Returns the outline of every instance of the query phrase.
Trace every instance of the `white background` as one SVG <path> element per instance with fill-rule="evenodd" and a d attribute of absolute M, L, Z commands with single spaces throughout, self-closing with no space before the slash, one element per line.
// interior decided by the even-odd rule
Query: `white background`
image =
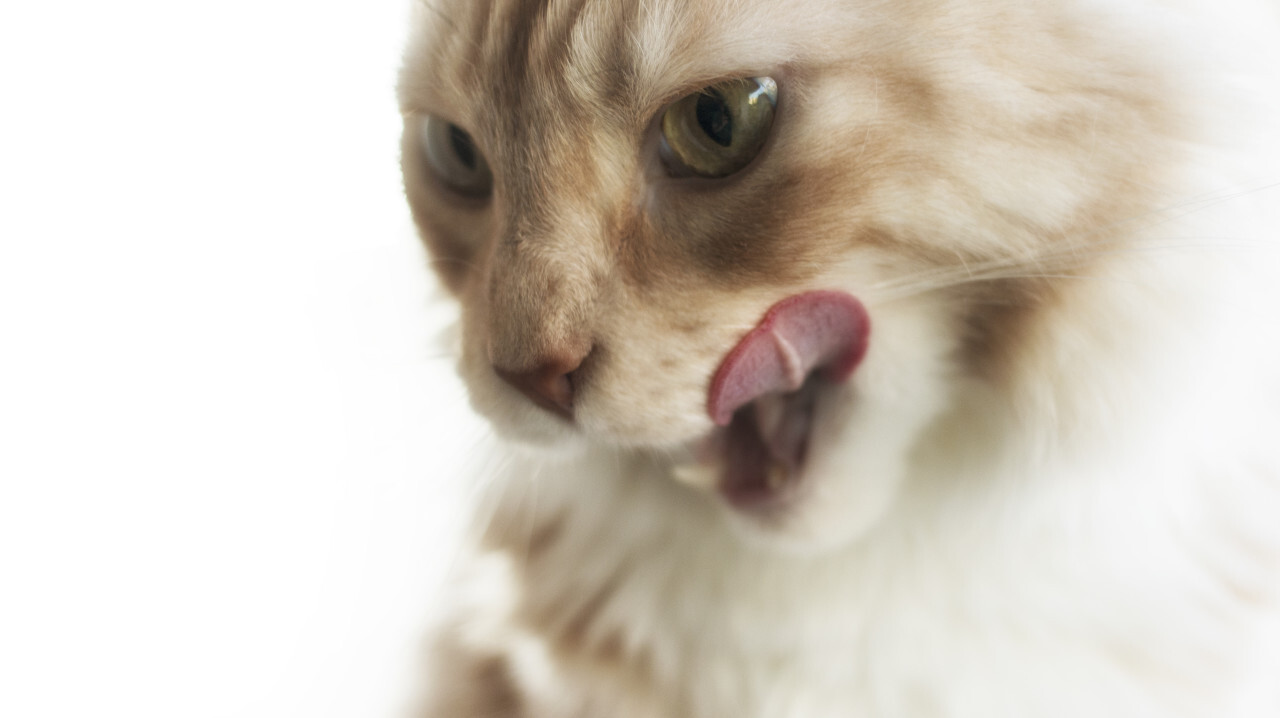
<path fill-rule="evenodd" d="M 451 309 L 438 298 L 404 207 L 397 166 L 399 121 L 393 90 L 409 0 L 224 0 L 213 2 L 7 2 L 0 11 L 0 716 L 260 717 L 392 716 L 409 700 L 431 593 L 450 557 L 449 528 L 456 521 L 457 465 L 478 431 L 444 351 L 434 342 Z"/>

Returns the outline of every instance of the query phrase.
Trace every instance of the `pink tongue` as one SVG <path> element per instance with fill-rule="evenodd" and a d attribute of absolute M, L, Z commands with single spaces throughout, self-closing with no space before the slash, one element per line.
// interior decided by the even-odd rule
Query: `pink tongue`
<path fill-rule="evenodd" d="M 727 426 L 738 409 L 765 394 L 797 391 L 811 372 L 821 370 L 823 378 L 833 382 L 841 382 L 848 378 L 865 353 L 870 322 L 861 303 L 851 295 L 833 291 L 814 291 L 785 298 L 771 307 L 760 322 L 728 354 L 714 376 L 708 398 L 708 411 L 716 425 Z"/>

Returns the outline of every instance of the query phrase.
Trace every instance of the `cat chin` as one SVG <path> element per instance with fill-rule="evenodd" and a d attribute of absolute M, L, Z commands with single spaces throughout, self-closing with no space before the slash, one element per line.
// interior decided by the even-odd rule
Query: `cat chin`
<path fill-rule="evenodd" d="M 499 439 L 523 453 L 535 454 L 541 457 L 571 459 L 581 455 L 591 446 L 588 441 L 568 424 L 536 415 L 543 413 L 540 409 L 519 406 L 498 411 L 484 411 L 479 407 L 474 407 L 483 414 Z"/>
<path fill-rule="evenodd" d="M 933 440 L 951 402 L 954 379 L 947 357 L 951 348 L 944 320 L 925 306 L 903 306 L 872 312 L 877 322 L 866 358 L 847 384 L 826 387 L 819 397 L 806 462 L 794 488 L 782 501 L 753 510 L 721 501 L 731 525 L 751 543 L 794 553 L 823 553 L 853 545 L 873 533 L 898 506 L 913 477 L 922 472 L 915 459 L 922 445 Z"/>
<path fill-rule="evenodd" d="M 873 396 L 859 395 L 850 387 L 829 393 L 820 404 L 806 466 L 795 487 L 781 500 L 762 507 L 745 507 L 726 500 L 719 501 L 728 522 L 742 540 L 752 546 L 786 554 L 819 555 L 847 548 L 871 536 L 898 505 L 913 466 L 905 459 L 931 419 L 929 414 L 893 415 L 891 407 L 882 406 Z"/>
<path fill-rule="evenodd" d="M 903 472 L 898 468 L 878 472 L 874 475 L 859 477 L 839 476 L 806 476 L 806 483 L 811 482 L 815 490 L 801 492 L 780 509 L 766 513 L 742 510 L 724 501 L 719 502 L 727 523 L 742 542 L 752 548 L 779 554 L 798 556 L 819 556 L 832 553 L 857 544 L 873 533 L 891 512 L 901 487 Z"/>

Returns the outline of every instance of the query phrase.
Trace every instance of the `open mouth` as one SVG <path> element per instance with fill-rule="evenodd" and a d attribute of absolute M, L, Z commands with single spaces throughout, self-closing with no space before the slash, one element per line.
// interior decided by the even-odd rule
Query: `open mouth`
<path fill-rule="evenodd" d="M 766 509 L 784 503 L 795 494 L 804 476 L 819 398 L 825 389 L 848 379 L 865 354 L 870 325 L 865 309 L 857 299 L 842 292 L 814 291 L 788 297 L 773 305 L 758 324 L 726 355 L 712 381 L 706 409 L 720 428 L 711 449 L 719 469 L 714 485 L 730 504 L 743 509 Z"/>

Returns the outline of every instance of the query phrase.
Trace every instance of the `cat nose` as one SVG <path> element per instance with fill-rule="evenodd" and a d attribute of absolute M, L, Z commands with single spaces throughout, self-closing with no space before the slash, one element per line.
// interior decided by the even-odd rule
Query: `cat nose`
<path fill-rule="evenodd" d="M 531 368 L 514 370 L 494 365 L 495 371 L 499 377 L 518 390 L 539 406 L 566 419 L 572 420 L 575 394 L 574 377 L 590 350 L 579 353 L 560 353 L 543 357 Z"/>

